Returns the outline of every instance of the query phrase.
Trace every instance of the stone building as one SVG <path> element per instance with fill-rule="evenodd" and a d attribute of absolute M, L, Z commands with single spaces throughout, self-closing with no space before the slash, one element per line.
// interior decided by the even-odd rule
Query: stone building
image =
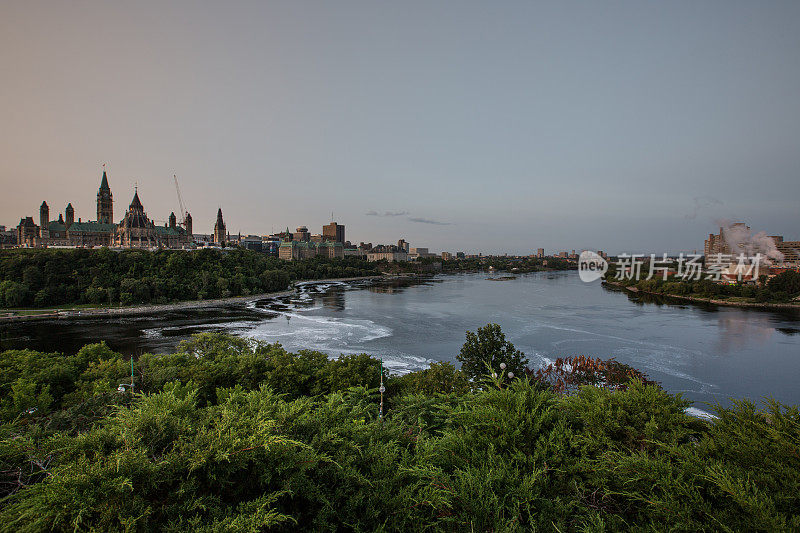
<path fill-rule="evenodd" d="M 40 227 L 36 225 L 32 217 L 26 217 L 22 219 L 17 227 L 17 242 L 19 246 L 30 247 L 36 246 L 39 236 L 38 237 Z"/>
<path fill-rule="evenodd" d="M 226 227 L 224 222 L 222 212 L 219 207 L 216 222 L 214 228 L 214 242 L 222 247 L 226 242 Z"/>
<path fill-rule="evenodd" d="M 113 222 L 113 198 L 106 173 L 104 170 L 97 196 L 97 221 L 75 221 L 74 207 L 69 202 L 63 215 L 59 214 L 58 220 L 50 221 L 50 210 L 47 202 L 41 202 L 38 227 L 30 216 L 21 220 L 18 229 L 18 246 L 33 247 L 67 246 L 72 247 L 90 247 L 103 246 L 128 248 L 133 247 L 156 247 L 177 248 L 186 247 L 192 243 L 191 230 L 191 215 L 187 213 L 184 222 L 185 228 L 178 226 L 173 213 L 169 225 L 163 227 L 155 225 L 147 216 L 136 191 L 128 210 L 119 225 Z"/>
<path fill-rule="evenodd" d="M 409 260 L 408 254 L 404 251 L 386 251 L 384 252 L 368 252 L 366 255 L 367 261 L 374 262 L 384 260 L 390 262 L 403 262 Z"/>
<path fill-rule="evenodd" d="M 305 259 L 320 256 L 330 258 L 340 258 L 344 257 L 344 248 L 341 243 L 328 241 L 320 243 L 305 241 L 285 240 L 279 245 L 278 254 L 278 258 L 289 261 Z"/>
<path fill-rule="evenodd" d="M 108 183 L 106 171 L 104 169 L 100 187 L 97 194 L 97 222 L 101 224 L 113 224 L 113 197 Z"/>

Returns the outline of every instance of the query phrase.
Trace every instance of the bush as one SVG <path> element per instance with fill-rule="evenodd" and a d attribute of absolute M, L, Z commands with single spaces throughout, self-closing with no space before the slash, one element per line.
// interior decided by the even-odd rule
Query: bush
<path fill-rule="evenodd" d="M 134 366 L 137 395 L 117 393 L 115 387 L 130 369 L 128 362 L 102 344 L 90 345 L 71 355 L 16 350 L 0 354 L 0 497 L 0 531 L 220 531 L 377 531 L 682 530 L 790 531 L 800 529 L 800 411 L 771 401 L 764 412 L 747 401 L 713 408 L 719 418 L 711 424 L 684 414 L 689 402 L 641 380 L 626 381 L 623 388 L 584 386 L 571 395 L 559 395 L 524 376 L 498 388 L 471 391 L 466 377 L 450 363 L 436 363 L 425 371 L 387 378 L 387 416 L 378 418 L 378 360 L 363 354 L 330 360 L 318 352 L 287 353 L 282 347 L 216 334 L 202 334 L 181 345 L 178 353 L 162 356 L 144 354 Z M 586 364 L 591 381 L 603 384 L 603 368 Z M 628 370 L 610 368 L 611 375 L 628 376 Z"/>

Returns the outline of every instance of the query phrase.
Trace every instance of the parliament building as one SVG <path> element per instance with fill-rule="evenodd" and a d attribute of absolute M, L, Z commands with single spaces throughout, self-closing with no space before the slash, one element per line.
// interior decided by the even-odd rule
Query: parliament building
<path fill-rule="evenodd" d="M 18 246 L 25 247 L 86 247 L 153 248 L 184 248 L 192 244 L 192 219 L 190 214 L 186 213 L 184 221 L 179 224 L 174 213 L 170 214 L 168 223 L 163 226 L 156 225 L 147 215 L 136 191 L 131 202 L 122 219 L 118 224 L 113 222 L 113 197 L 109 186 L 106 172 L 104 170 L 97 196 L 96 221 L 75 221 L 74 210 L 70 202 L 57 220 L 50 220 L 49 207 L 45 201 L 40 205 L 38 226 L 32 217 L 22 218 L 17 228 Z"/>

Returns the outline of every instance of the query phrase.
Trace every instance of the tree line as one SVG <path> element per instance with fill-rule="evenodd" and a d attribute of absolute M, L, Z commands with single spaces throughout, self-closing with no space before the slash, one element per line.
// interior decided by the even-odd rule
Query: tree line
<path fill-rule="evenodd" d="M 133 365 L 134 394 L 129 391 L 131 364 L 104 344 L 88 345 L 74 355 L 13 349 L 0 356 L 0 531 L 258 531 L 339 530 L 366 531 L 664 530 L 797 530 L 800 526 L 800 411 L 771 401 L 764 411 L 747 401 L 712 408 L 718 417 L 713 423 L 684 414 L 689 402 L 619 365 L 579 359 L 538 372 L 526 371 L 527 360 L 494 324 L 469 335 L 458 357 L 462 370 L 445 361 L 406 375 L 384 375 L 384 417 L 379 417 L 381 361 L 364 354 L 330 358 L 316 351 L 287 352 L 278 344 L 265 344 L 218 334 L 201 334 L 181 344 L 173 355 L 143 354 Z"/>
<path fill-rule="evenodd" d="M 0 250 L 0 306 L 8 308 L 28 307 L 37 308 L 75 304 L 92 304 L 125 305 L 211 299 L 250 295 L 285 290 L 292 281 L 372 275 L 377 273 L 373 265 L 357 258 L 328 259 L 319 257 L 300 261 L 284 261 L 260 253 L 242 249 L 185 251 L 177 250 L 146 251 L 142 250 L 112 251 L 106 248 L 97 250 L 80 249 L 68 250 Z"/>
<path fill-rule="evenodd" d="M 708 279 L 688 280 L 672 275 L 668 276 L 667 281 L 661 278 L 643 279 L 638 280 L 625 278 L 621 280 L 616 279 L 616 269 L 611 267 L 605 276 L 606 280 L 628 287 L 635 287 L 642 291 L 667 295 L 686 296 L 713 299 L 727 299 L 758 303 L 788 303 L 800 297 L 800 272 L 787 270 L 768 279 L 765 275 L 760 276 L 758 284 L 752 283 L 719 283 Z"/>

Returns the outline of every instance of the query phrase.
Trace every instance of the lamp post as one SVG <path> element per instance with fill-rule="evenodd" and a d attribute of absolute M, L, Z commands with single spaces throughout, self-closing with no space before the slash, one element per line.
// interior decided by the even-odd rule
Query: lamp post
<path fill-rule="evenodd" d="M 380 401 L 379 418 L 383 423 L 383 408 L 385 387 L 383 382 L 384 372 L 383 363 L 381 359 L 380 370 L 380 384 L 379 388 L 380 396 Z"/>
<path fill-rule="evenodd" d="M 119 385 L 117 390 L 121 393 L 126 392 L 126 390 L 129 386 L 129 390 L 133 395 L 135 386 L 134 383 L 134 360 L 132 355 L 131 357 L 131 379 L 130 383 L 123 383 Z"/>

